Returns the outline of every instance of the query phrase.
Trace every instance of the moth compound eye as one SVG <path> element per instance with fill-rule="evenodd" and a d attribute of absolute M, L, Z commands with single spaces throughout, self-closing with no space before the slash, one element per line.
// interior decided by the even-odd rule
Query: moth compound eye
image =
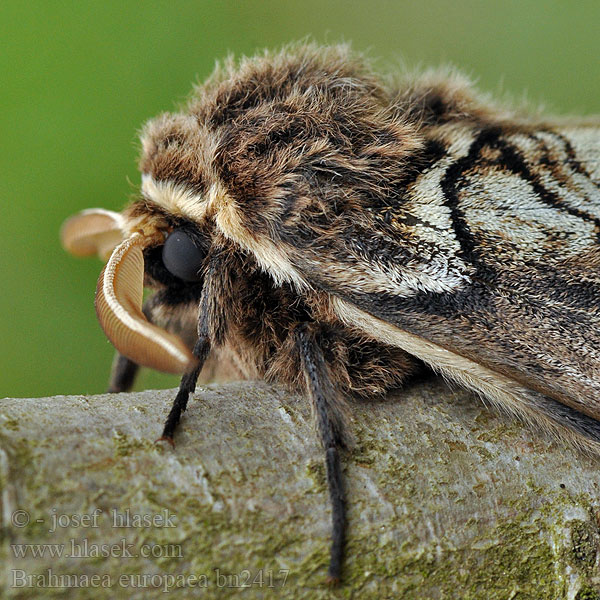
<path fill-rule="evenodd" d="M 189 235 L 180 229 L 174 229 L 167 238 L 163 247 L 162 254 L 162 259 L 167 270 L 175 276 L 185 281 L 193 282 L 202 280 L 201 271 L 205 256 L 205 252 L 195 244 Z"/>

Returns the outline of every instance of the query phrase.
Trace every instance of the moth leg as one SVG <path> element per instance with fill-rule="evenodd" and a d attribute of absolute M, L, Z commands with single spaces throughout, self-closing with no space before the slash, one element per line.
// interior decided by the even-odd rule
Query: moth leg
<path fill-rule="evenodd" d="M 181 415 L 186 410 L 189 397 L 195 390 L 197 381 L 201 370 L 210 350 L 210 342 L 208 337 L 200 336 L 193 349 L 193 354 L 198 360 L 197 366 L 191 371 L 184 374 L 181 380 L 178 392 L 172 406 L 165 423 L 162 434 L 158 441 L 167 441 L 174 447 L 173 437 L 176 428 L 180 421 Z"/>
<path fill-rule="evenodd" d="M 129 392 L 132 388 L 139 370 L 139 365 L 130 359 L 116 351 L 113 362 L 107 392 L 112 393 Z"/>
<path fill-rule="evenodd" d="M 217 249 L 216 254 L 210 257 L 202 291 L 199 309 L 198 324 L 198 337 L 191 352 L 197 359 L 197 363 L 194 369 L 184 374 L 181 380 L 177 395 L 166 420 L 161 437 L 158 441 L 166 441 L 174 446 L 173 438 L 176 428 L 180 421 L 182 413 L 186 410 L 189 397 L 195 390 L 199 375 L 212 347 L 220 345 L 226 333 L 226 321 L 224 317 L 224 312 L 227 302 L 223 301 L 224 296 L 230 289 L 230 282 L 227 270 L 223 268 L 223 259 Z"/>
<path fill-rule="evenodd" d="M 306 326 L 300 326 L 296 333 L 296 341 L 306 382 L 307 391 L 313 406 L 320 438 L 325 451 L 327 479 L 332 512 L 332 540 L 330 552 L 330 560 L 327 579 L 329 584 L 339 583 L 343 558 L 346 522 L 343 482 L 339 450 L 344 447 L 343 434 L 343 419 L 336 400 L 336 393 L 328 374 L 323 353 Z"/>

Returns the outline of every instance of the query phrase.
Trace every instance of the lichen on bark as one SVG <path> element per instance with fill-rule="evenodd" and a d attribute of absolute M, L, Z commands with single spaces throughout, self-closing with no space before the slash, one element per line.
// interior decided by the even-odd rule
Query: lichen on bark
<path fill-rule="evenodd" d="M 8 598 L 160 598 L 164 590 L 215 599 L 238 593 L 243 583 L 245 597 L 454 599 L 599 599 L 598 462 L 486 409 L 475 397 L 434 380 L 411 387 L 382 402 L 351 402 L 353 445 L 344 455 L 349 527 L 343 585 L 332 591 L 323 586 L 328 556 L 329 508 L 322 457 L 305 400 L 275 386 L 250 382 L 199 387 L 178 430 L 175 449 L 155 442 L 173 396 L 173 390 L 87 397 L 79 396 L 0 400 L 1 596 Z M 96 588 L 90 581 L 95 575 L 102 581 Z"/>

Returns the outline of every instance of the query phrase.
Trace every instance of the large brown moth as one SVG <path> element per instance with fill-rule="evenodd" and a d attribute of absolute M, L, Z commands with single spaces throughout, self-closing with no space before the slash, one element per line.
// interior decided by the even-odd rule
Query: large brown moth
<path fill-rule="evenodd" d="M 339 455 L 347 440 L 344 423 L 345 398 L 381 396 L 427 366 L 514 414 L 597 454 L 600 447 L 600 124 L 525 116 L 481 99 L 459 75 L 431 73 L 401 80 L 376 76 L 365 61 L 342 46 L 303 45 L 223 65 L 193 93 L 184 109 L 150 120 L 141 131 L 141 195 L 119 214 L 94 208 L 69 219 L 62 230 L 64 246 L 76 254 L 98 254 L 109 259 L 97 283 L 96 310 L 104 331 L 119 352 L 111 378 L 111 391 L 129 390 L 139 364 L 184 375 L 161 437 L 170 442 L 206 357 L 215 351 L 233 361 L 244 375 L 282 382 L 304 392 L 314 408 L 317 431 L 324 448 L 333 524 L 329 579 L 340 579 L 346 515 Z M 142 306 L 143 286 L 156 291 Z"/>

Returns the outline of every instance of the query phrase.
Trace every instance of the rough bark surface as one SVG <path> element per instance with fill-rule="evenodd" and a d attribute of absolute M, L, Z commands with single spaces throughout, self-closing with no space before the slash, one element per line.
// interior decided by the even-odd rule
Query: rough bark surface
<path fill-rule="evenodd" d="M 173 396 L 173 390 L 87 397 L 79 396 L 0 400 L 1 590 L 2 598 L 163 598 L 165 590 L 183 598 L 243 597 L 457 599 L 600 599 L 600 570 L 598 566 L 600 474 L 598 462 L 486 409 L 475 397 L 434 380 L 415 386 L 381 403 L 352 403 L 354 446 L 345 456 L 349 533 L 343 585 L 332 591 L 323 585 L 328 557 L 329 509 L 322 458 L 305 401 L 278 388 L 254 382 L 199 387 L 183 419 L 174 448 L 155 442 Z"/>

